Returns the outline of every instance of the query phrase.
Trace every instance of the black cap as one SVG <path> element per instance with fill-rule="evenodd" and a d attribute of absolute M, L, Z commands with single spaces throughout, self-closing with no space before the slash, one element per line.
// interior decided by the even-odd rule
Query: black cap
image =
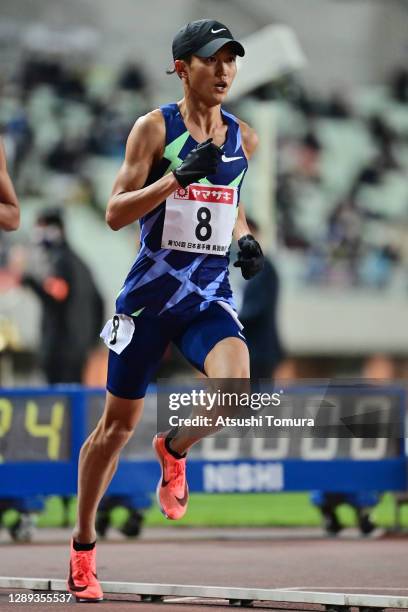
<path fill-rule="evenodd" d="M 209 57 L 217 52 L 224 44 L 232 43 L 234 52 L 241 57 L 245 55 L 245 51 L 241 43 L 235 40 L 229 29 L 223 24 L 217 21 L 205 19 L 188 23 L 174 37 L 172 46 L 173 60 L 182 59 L 191 55 L 196 55 L 200 57 Z"/>

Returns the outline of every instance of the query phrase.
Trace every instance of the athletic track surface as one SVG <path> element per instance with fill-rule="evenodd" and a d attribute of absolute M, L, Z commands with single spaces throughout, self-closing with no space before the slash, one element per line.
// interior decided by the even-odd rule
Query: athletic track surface
<path fill-rule="evenodd" d="M 107 540 L 98 542 L 98 577 L 104 581 L 116 581 L 235 587 L 286 588 L 302 590 L 408 596 L 408 546 L 405 537 L 387 536 L 362 540 L 354 530 L 345 530 L 338 538 L 325 538 L 319 530 L 291 529 L 205 529 L 178 528 L 171 527 L 145 530 L 138 540 L 126 540 L 114 532 L 110 533 Z M 0 576 L 51 578 L 65 578 L 67 573 L 70 530 L 48 529 L 37 531 L 31 544 L 14 544 L 4 530 L 0 532 Z M 137 596 L 107 595 L 107 599 L 97 606 L 104 612 L 225 612 L 233 609 L 226 601 L 190 600 L 161 603 L 142 603 Z M 25 604 L 9 603 L 8 591 L 0 588 L 0 611 L 31 611 L 54 610 L 63 612 L 89 608 L 88 604 L 47 604 Z M 322 606 L 291 604 L 274 604 L 274 608 L 297 610 L 323 610 Z M 271 609 L 271 605 L 256 603 L 252 609 Z"/>

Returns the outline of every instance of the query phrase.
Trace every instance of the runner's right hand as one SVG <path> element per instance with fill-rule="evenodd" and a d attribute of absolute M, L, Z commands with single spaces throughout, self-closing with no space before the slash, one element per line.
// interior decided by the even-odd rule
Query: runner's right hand
<path fill-rule="evenodd" d="M 199 144 L 189 152 L 180 166 L 173 171 L 173 173 L 181 187 L 185 187 L 207 176 L 215 174 L 217 170 L 217 166 L 220 160 L 222 153 L 220 148 L 213 144 L 211 137 L 206 141 Z"/>

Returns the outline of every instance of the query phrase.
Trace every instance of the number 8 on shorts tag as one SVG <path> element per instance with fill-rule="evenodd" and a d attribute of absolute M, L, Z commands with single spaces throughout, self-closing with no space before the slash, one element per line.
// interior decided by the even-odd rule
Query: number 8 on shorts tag
<path fill-rule="evenodd" d="M 165 248 L 205 254 L 226 255 L 230 246 L 236 218 L 237 188 L 220 185 L 205 185 L 198 183 L 194 183 L 185 188 L 180 188 L 167 198 L 161 246 Z"/>
<path fill-rule="evenodd" d="M 107 347 L 119 355 L 127 346 L 131 342 L 135 328 L 133 319 L 127 315 L 123 314 L 115 314 L 114 317 L 107 322 L 99 335 L 104 341 Z"/>

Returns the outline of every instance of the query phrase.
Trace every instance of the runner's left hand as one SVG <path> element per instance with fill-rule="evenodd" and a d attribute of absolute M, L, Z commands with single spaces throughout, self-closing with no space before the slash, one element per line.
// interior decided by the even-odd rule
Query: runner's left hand
<path fill-rule="evenodd" d="M 245 280 L 249 280 L 262 270 L 264 263 L 264 256 L 261 248 L 259 244 L 252 235 L 248 234 L 239 239 L 238 243 L 239 249 L 238 256 L 238 260 L 234 263 L 234 267 L 240 267 L 242 275 Z"/>

